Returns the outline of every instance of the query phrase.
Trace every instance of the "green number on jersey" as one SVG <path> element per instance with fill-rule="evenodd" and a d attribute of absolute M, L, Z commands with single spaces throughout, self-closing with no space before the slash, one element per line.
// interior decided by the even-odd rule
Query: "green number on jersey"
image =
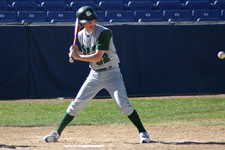
<path fill-rule="evenodd" d="M 95 64 L 100 65 L 102 65 L 104 63 L 105 64 L 110 61 L 110 57 L 109 59 L 108 54 L 104 53 L 101 61 L 100 61 Z"/>

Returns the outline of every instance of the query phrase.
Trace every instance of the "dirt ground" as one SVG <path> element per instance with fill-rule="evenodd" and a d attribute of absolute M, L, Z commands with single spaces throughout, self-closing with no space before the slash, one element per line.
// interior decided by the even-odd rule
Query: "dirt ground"
<path fill-rule="evenodd" d="M 0 127 L 0 149 L 3 150 L 17 149 L 28 150 L 225 150 L 225 126 L 204 126 L 188 124 L 179 123 L 175 124 L 171 124 L 163 124 L 145 125 L 145 127 L 148 131 L 150 135 L 151 139 L 151 143 L 145 144 L 139 144 L 139 135 L 136 129 L 133 125 L 108 125 L 72 126 L 68 126 L 64 131 L 61 137 L 58 142 L 50 143 L 46 143 L 43 139 L 44 136 L 48 134 L 52 131 L 56 129 L 56 126 L 34 127 Z M 208 95 L 194 96 L 197 97 L 216 97 L 214 96 L 225 98 L 225 93 L 220 95 Z M 164 97 L 151 97 L 151 99 L 189 97 L 187 96 L 172 96 L 167 97 L 163 96 Z M 20 101 L 31 101 L 29 100 L 17 100 Z M 64 99 L 70 101 L 72 99 Z M 42 100 L 34 100 L 37 101 L 43 101 Z"/>
<path fill-rule="evenodd" d="M 47 143 L 43 140 L 43 136 L 57 128 L 55 127 L 0 127 L 0 149 L 5 150 L 13 149 L 34 150 L 103 150 L 225 150 L 225 126 L 221 126 L 211 127 L 207 126 L 187 125 L 177 124 L 175 125 L 146 125 L 146 128 L 150 134 L 151 138 L 151 143 L 145 144 L 139 144 L 139 136 L 134 126 L 130 125 L 119 125 L 77 126 L 68 126 L 64 131 L 61 137 L 58 142 L 52 143 Z"/>

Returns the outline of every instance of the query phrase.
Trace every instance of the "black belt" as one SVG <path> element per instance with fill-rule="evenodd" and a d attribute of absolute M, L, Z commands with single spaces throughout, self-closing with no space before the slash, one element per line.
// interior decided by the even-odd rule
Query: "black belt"
<path fill-rule="evenodd" d="M 93 69 L 93 70 L 98 71 L 102 71 L 112 68 L 112 66 L 110 66 L 106 68 L 97 69 Z"/>

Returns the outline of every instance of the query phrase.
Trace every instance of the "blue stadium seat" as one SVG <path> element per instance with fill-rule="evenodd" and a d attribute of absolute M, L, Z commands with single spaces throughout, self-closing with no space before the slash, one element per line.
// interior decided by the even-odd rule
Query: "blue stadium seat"
<path fill-rule="evenodd" d="M 95 3 L 95 0 L 65 0 L 69 3 L 74 2 L 82 2 Z"/>
<path fill-rule="evenodd" d="M 194 20 L 199 21 L 217 21 L 222 20 L 221 11 L 215 10 L 194 10 L 192 15 L 193 15 Z"/>
<path fill-rule="evenodd" d="M 124 5 L 123 2 L 119 2 L 115 1 L 116 2 L 110 2 L 102 1 L 101 3 L 100 1 L 98 8 L 99 6 L 99 10 L 106 11 L 119 11 L 124 9 Z"/>
<path fill-rule="evenodd" d="M 5 1 L 0 1 L 0 11 L 7 11 L 8 9 L 8 3 Z"/>
<path fill-rule="evenodd" d="M 158 10 L 156 11 L 135 11 L 134 14 L 135 20 L 139 22 L 143 22 L 158 21 L 162 21 L 163 19 L 163 15 L 162 11 Z"/>
<path fill-rule="evenodd" d="M 132 22 L 136 21 L 134 19 L 134 15 L 133 11 L 107 11 L 105 12 L 106 14 L 106 21 L 113 22 Z"/>
<path fill-rule="evenodd" d="M 207 1 L 208 2 L 213 1 L 215 0 L 183 0 L 184 2 L 191 1 Z"/>
<path fill-rule="evenodd" d="M 8 0 L 8 4 L 12 4 L 14 2 L 24 2 L 29 3 L 27 2 L 31 3 L 29 2 L 33 3 L 37 3 L 37 0 Z"/>
<path fill-rule="evenodd" d="M 76 18 L 76 14 L 72 11 L 48 11 L 47 14 L 47 20 L 51 22 L 74 22 Z"/>
<path fill-rule="evenodd" d="M 183 0 L 178 0 L 182 3 L 185 3 L 187 1 Z"/>
<path fill-rule="evenodd" d="M 4 11 L 0 12 L 0 22 L 17 22 L 17 13 L 13 11 Z"/>
<path fill-rule="evenodd" d="M 66 3 L 66 0 L 37 0 L 37 2 L 41 4 L 42 2 L 46 2 L 59 3 Z"/>
<path fill-rule="evenodd" d="M 212 3 L 214 3 L 215 0 L 180 0 L 181 2 L 185 4 L 187 1 L 204 1 Z"/>
<path fill-rule="evenodd" d="M 182 6 L 181 3 L 182 2 L 176 1 L 159 1 L 156 3 L 156 7 L 160 10 L 180 10 Z"/>
<path fill-rule="evenodd" d="M 175 1 L 180 2 L 180 0 L 152 0 L 152 1 L 157 3 L 158 1 L 165 2 Z"/>
<path fill-rule="evenodd" d="M 216 0 L 214 3 L 214 7 L 218 10 L 222 10 L 225 9 L 225 0 L 221 1 L 220 0 Z"/>
<path fill-rule="evenodd" d="M 95 10 L 95 6 L 96 6 L 94 2 L 71 2 L 70 5 L 70 9 L 75 12 L 81 7 L 84 6 L 90 6 L 94 8 Z"/>
<path fill-rule="evenodd" d="M 182 0 L 184 4 L 185 3 L 188 1 L 203 1 L 213 3 L 216 1 L 214 0 Z"/>
<path fill-rule="evenodd" d="M 128 9 L 133 11 L 138 10 L 148 10 L 148 11 L 153 9 L 153 2 L 149 1 L 132 1 L 128 3 Z"/>
<path fill-rule="evenodd" d="M 225 20 L 225 10 L 222 10 L 221 12 L 222 20 Z"/>
<path fill-rule="evenodd" d="M 211 6 L 210 2 L 208 1 L 187 1 L 185 4 L 185 8 L 191 10 L 209 10 Z"/>
<path fill-rule="evenodd" d="M 64 2 L 53 2 L 55 3 L 51 2 L 42 2 L 41 5 L 42 10 L 45 11 L 66 11 L 67 9 L 66 3 Z"/>
<path fill-rule="evenodd" d="M 180 2 L 181 3 L 182 1 L 182 4 L 184 0 L 152 0 L 152 2 L 156 4 L 156 3 L 160 1 L 163 2 L 172 2 L 170 1 L 175 2 Z"/>
<path fill-rule="evenodd" d="M 124 1 L 122 0 L 95 0 L 95 2 L 98 6 L 100 2 L 119 2 L 124 3 Z"/>
<path fill-rule="evenodd" d="M 37 8 L 37 3 L 33 2 L 28 2 L 30 3 L 24 2 L 13 2 L 12 5 L 12 10 L 17 11 L 36 11 L 38 7 Z"/>
<path fill-rule="evenodd" d="M 27 12 L 23 11 L 18 11 L 18 21 L 21 22 L 25 23 L 38 22 L 45 22 L 47 21 L 46 17 L 47 18 L 46 12 L 42 11 L 25 11 Z"/>
<path fill-rule="evenodd" d="M 123 0 L 124 4 L 127 4 L 132 1 L 135 2 L 154 2 L 154 0 Z"/>
<path fill-rule="evenodd" d="M 96 15 L 98 16 L 98 22 L 105 22 L 106 21 L 105 18 L 105 12 L 103 11 L 96 11 Z"/>
<path fill-rule="evenodd" d="M 191 21 L 193 20 L 192 15 L 192 11 L 188 10 L 166 10 L 163 12 L 164 20 L 169 21 Z"/>

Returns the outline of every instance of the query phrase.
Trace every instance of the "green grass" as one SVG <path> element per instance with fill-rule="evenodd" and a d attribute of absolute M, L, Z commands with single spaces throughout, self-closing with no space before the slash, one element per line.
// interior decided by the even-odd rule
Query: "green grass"
<path fill-rule="evenodd" d="M 166 99 L 130 100 L 131 103 L 135 108 L 139 114 L 142 121 L 146 124 L 171 123 L 188 123 L 204 125 L 210 126 L 221 125 L 225 126 L 225 98 L 220 98 L 182 98 Z M 36 126 L 57 125 L 65 113 L 67 106 L 71 103 L 67 101 L 55 101 L 49 102 L 43 101 L 35 102 L 35 100 L 32 102 L 0 102 L 0 126 Z M 118 111 L 115 103 L 111 100 L 95 100 L 88 104 L 88 106 L 69 124 L 78 125 L 84 125 L 119 124 L 125 124 L 130 123 L 127 117 Z"/>

